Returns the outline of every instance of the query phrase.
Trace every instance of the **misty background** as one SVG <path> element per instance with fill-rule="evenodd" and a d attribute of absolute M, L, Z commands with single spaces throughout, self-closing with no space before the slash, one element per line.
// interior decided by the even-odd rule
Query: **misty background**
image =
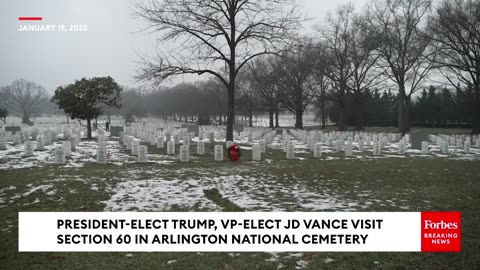
<path fill-rule="evenodd" d="M 71 83 L 83 77 L 112 76 L 120 85 L 134 87 L 142 85 L 133 79 L 139 66 L 140 56 L 153 55 L 156 35 L 143 30 L 147 24 L 144 20 L 134 17 L 133 4 L 141 0 L 85 0 L 79 1 L 67 0 L 6 0 L 0 2 L 0 35 L 2 42 L 0 74 L 0 86 L 11 84 L 14 80 L 22 78 L 44 86 L 51 95 L 58 86 Z M 340 0 L 335 1 L 323 0 L 304 0 L 299 2 L 303 5 L 305 14 L 310 20 L 305 23 L 304 31 L 311 31 L 315 24 L 324 22 L 328 13 L 334 11 L 338 5 L 352 2 L 357 8 L 366 4 L 365 0 L 356 1 Z M 88 26 L 88 32 L 18 32 L 19 24 L 36 24 L 75 24 Z M 166 82 L 167 86 L 186 81 L 199 80 L 205 80 L 207 76 L 182 76 L 174 80 Z M 43 22 L 24 22 L 18 21 L 18 16 L 43 16 Z"/>

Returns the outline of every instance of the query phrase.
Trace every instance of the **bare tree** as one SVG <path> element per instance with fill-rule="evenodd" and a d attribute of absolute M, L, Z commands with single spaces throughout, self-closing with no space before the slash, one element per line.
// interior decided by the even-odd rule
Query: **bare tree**
<path fill-rule="evenodd" d="M 290 40 L 301 21 L 295 1 L 284 0 L 165 0 L 161 2 L 154 0 L 147 4 L 137 4 L 137 15 L 145 19 L 149 24 L 148 29 L 161 34 L 160 40 L 162 43 L 158 50 L 157 59 L 144 59 L 144 65 L 137 78 L 144 80 L 161 81 L 173 76 L 183 74 L 208 74 L 217 77 L 226 87 L 228 94 L 227 129 L 226 140 L 233 140 L 233 133 L 236 78 L 241 69 L 250 61 L 256 57 L 267 54 L 278 53 Z"/>
<path fill-rule="evenodd" d="M 315 101 L 317 106 L 319 110 L 318 114 L 321 119 L 321 128 L 326 128 L 327 116 L 327 105 L 330 89 L 331 91 L 332 82 L 327 73 L 329 72 L 329 64 L 327 55 L 325 53 L 325 48 L 322 47 L 324 46 L 321 42 L 317 44 L 316 52 L 317 54 L 315 58 L 316 59 L 315 64 L 313 71 L 313 77 L 315 84 L 317 88 L 317 96 Z"/>
<path fill-rule="evenodd" d="M 468 107 L 472 120 L 474 133 L 480 133 L 480 2 L 471 0 L 451 0 L 445 1 L 437 8 L 430 25 L 430 32 L 435 33 L 434 39 L 441 47 L 440 56 L 436 59 L 441 68 L 440 71 L 451 85 L 470 102 Z"/>
<path fill-rule="evenodd" d="M 381 57 L 379 61 L 379 65 L 383 70 L 386 77 L 392 81 L 398 86 L 399 100 L 398 108 L 399 114 L 399 131 L 404 134 L 410 129 L 409 113 L 412 95 L 421 88 L 421 84 L 428 75 L 434 66 L 434 59 L 437 50 L 431 47 L 432 41 L 431 33 L 425 31 L 427 18 L 431 7 L 431 0 L 377 0 L 368 6 L 367 16 L 370 29 L 373 32 L 378 43 L 378 52 Z"/>
<path fill-rule="evenodd" d="M 258 93 L 260 99 L 260 103 L 265 107 L 269 114 L 269 128 L 279 127 L 278 118 L 280 107 L 281 97 L 278 82 L 278 77 L 277 68 L 278 58 L 274 56 L 269 56 L 258 58 L 251 63 L 249 71 L 251 76 L 251 82 Z M 273 119 L 275 114 L 275 120 Z"/>
<path fill-rule="evenodd" d="M 258 99 L 259 95 L 255 88 L 255 86 L 252 80 L 251 74 L 248 69 L 244 69 L 239 75 L 237 82 L 237 87 L 239 94 L 239 96 L 236 101 L 238 110 L 243 112 L 245 116 L 249 118 L 249 127 L 253 127 L 253 118 L 254 112 L 259 109 L 259 103 Z"/>
<path fill-rule="evenodd" d="M 379 83 L 378 78 L 383 73 L 375 69 L 379 56 L 376 50 L 377 46 L 377 43 L 374 37 L 369 31 L 364 17 L 355 13 L 351 27 L 351 41 L 349 44 L 349 50 L 351 62 L 351 77 L 347 84 L 347 87 L 351 93 L 355 112 L 355 121 L 356 129 L 362 129 L 364 122 L 365 99 L 369 95 L 371 90 Z"/>
<path fill-rule="evenodd" d="M 329 15 L 326 27 L 320 30 L 322 46 L 319 47 L 323 52 L 328 63 L 328 70 L 324 73 L 332 81 L 332 97 L 334 102 L 338 105 L 340 112 L 338 125 L 340 130 L 345 130 L 346 114 L 346 108 L 347 106 L 346 99 L 348 92 L 348 83 L 353 75 L 351 63 L 351 44 L 353 40 L 352 31 L 352 21 L 354 18 L 354 13 L 353 5 L 345 5 L 339 7 L 334 15 Z"/>
<path fill-rule="evenodd" d="M 295 127 L 299 129 L 303 129 L 303 114 L 309 105 L 311 105 L 316 95 L 316 89 L 313 77 L 313 71 L 315 67 L 315 51 L 309 43 L 305 45 L 301 44 L 296 51 L 289 52 L 283 55 L 277 65 L 279 66 L 278 73 L 279 78 L 278 81 L 282 97 L 282 104 L 295 115 Z"/>
<path fill-rule="evenodd" d="M 22 123 L 31 124 L 30 118 L 39 108 L 42 104 L 48 101 L 48 97 L 45 88 L 33 82 L 30 82 L 23 79 L 20 79 L 13 82 L 6 90 L 6 98 L 8 106 L 12 108 L 12 111 L 16 112 L 22 116 Z"/>

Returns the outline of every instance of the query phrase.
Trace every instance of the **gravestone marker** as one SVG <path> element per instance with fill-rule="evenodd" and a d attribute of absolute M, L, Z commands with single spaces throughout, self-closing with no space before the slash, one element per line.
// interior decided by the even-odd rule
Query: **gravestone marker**
<path fill-rule="evenodd" d="M 24 156 L 28 156 L 26 157 L 32 156 L 34 155 L 34 151 L 33 153 L 35 142 L 31 141 L 26 141 L 23 146 L 24 148 L 23 147 L 24 152 Z"/>
<path fill-rule="evenodd" d="M 44 141 L 42 136 L 37 136 L 36 141 L 36 149 L 37 151 L 41 151 L 45 150 L 45 148 Z"/>
<path fill-rule="evenodd" d="M 175 145 L 174 141 L 168 141 L 167 144 L 167 154 L 170 155 L 174 155 L 175 153 Z"/>
<path fill-rule="evenodd" d="M 63 151 L 65 152 L 65 156 L 68 157 L 72 155 L 72 143 L 69 141 L 62 141 Z"/>
<path fill-rule="evenodd" d="M 441 146 L 441 153 L 444 154 L 448 154 L 449 152 L 449 145 L 447 141 L 442 141 Z"/>
<path fill-rule="evenodd" d="M 321 158 L 322 156 L 322 145 L 321 143 L 317 143 L 313 145 L 313 148 L 314 158 Z"/>
<path fill-rule="evenodd" d="M 157 148 L 162 149 L 164 149 L 164 140 L 163 136 L 161 136 L 157 138 Z"/>
<path fill-rule="evenodd" d="M 363 152 L 365 148 L 364 141 L 360 139 L 358 143 L 358 147 L 359 151 Z"/>
<path fill-rule="evenodd" d="M 15 133 L 12 138 L 12 143 L 15 147 L 15 145 L 19 145 L 21 142 L 21 137 L 19 133 Z"/>
<path fill-rule="evenodd" d="M 266 153 L 266 142 L 265 140 L 261 140 L 260 143 L 261 153 Z"/>
<path fill-rule="evenodd" d="M 73 134 L 74 135 L 71 135 L 69 139 L 71 143 L 71 151 L 74 152 L 76 151 L 76 147 L 79 142 L 78 137 L 77 139 L 77 135 Z"/>
<path fill-rule="evenodd" d="M 44 145 L 48 145 L 47 146 L 52 144 L 51 137 L 51 136 L 50 132 L 45 132 L 44 135 Z"/>
<path fill-rule="evenodd" d="M 205 153 L 205 146 L 204 142 L 198 141 L 197 144 L 197 154 L 200 155 L 204 155 Z"/>
<path fill-rule="evenodd" d="M 215 145 L 214 152 L 214 161 L 223 161 L 224 159 L 223 155 L 224 151 L 223 149 L 223 145 Z"/>
<path fill-rule="evenodd" d="M 373 155 L 376 156 L 381 155 L 381 151 L 382 147 L 381 142 L 378 141 L 373 144 L 372 152 L 373 150 Z"/>
<path fill-rule="evenodd" d="M 98 134 L 97 137 L 97 141 L 98 143 L 103 142 L 107 141 L 106 140 L 106 136 L 103 134 Z"/>
<path fill-rule="evenodd" d="M 470 149 L 471 145 L 470 140 L 466 140 L 464 144 L 464 151 L 467 155 L 468 154 L 470 153 Z"/>
<path fill-rule="evenodd" d="M 145 145 L 139 145 L 138 148 L 138 157 L 137 161 L 140 163 L 146 163 L 148 160 L 148 147 Z"/>
<path fill-rule="evenodd" d="M 262 160 L 261 155 L 261 145 L 259 144 L 253 144 L 252 149 L 252 160 L 255 161 L 260 161 Z"/>
<path fill-rule="evenodd" d="M 289 143 L 287 146 L 286 155 L 286 159 L 289 160 L 293 160 L 295 157 L 295 146 L 293 144 Z"/>
<path fill-rule="evenodd" d="M 13 133 L 10 131 L 7 132 L 3 131 L 1 132 L 5 132 L 5 136 L 7 141 L 12 141 L 13 139 Z"/>
<path fill-rule="evenodd" d="M 106 145 L 99 145 L 101 144 L 97 145 L 97 154 L 96 152 L 97 162 L 99 164 L 106 164 L 107 162 L 107 150 Z"/>
<path fill-rule="evenodd" d="M 342 141 L 338 139 L 335 141 L 335 151 L 339 152 L 340 150 L 341 152 L 342 146 Z"/>
<path fill-rule="evenodd" d="M 131 154 L 137 156 L 138 156 L 139 148 L 140 145 L 140 141 L 135 139 L 132 141 Z"/>
<path fill-rule="evenodd" d="M 404 155 L 406 150 L 406 145 L 404 141 L 402 139 L 398 144 L 398 154 L 400 155 Z"/>
<path fill-rule="evenodd" d="M 209 132 L 209 139 L 210 143 L 214 143 L 215 139 L 215 135 L 212 131 L 210 134 Z"/>
<path fill-rule="evenodd" d="M 456 146 L 458 149 L 464 148 L 463 147 L 463 143 L 462 139 L 457 139 Z"/>
<path fill-rule="evenodd" d="M 65 164 L 66 162 L 66 158 L 63 145 L 56 145 L 55 148 L 55 163 L 58 164 Z"/>
<path fill-rule="evenodd" d="M 347 144 L 345 146 L 345 155 L 346 157 L 350 157 L 353 156 L 352 142 L 350 139 Z"/>
<path fill-rule="evenodd" d="M 427 141 L 423 141 L 421 147 L 421 153 L 425 155 L 428 154 L 429 154 L 429 143 Z"/>
<path fill-rule="evenodd" d="M 180 162 L 189 162 L 189 147 L 188 147 L 184 145 L 180 146 L 179 153 L 180 151 L 179 156 Z"/>
<path fill-rule="evenodd" d="M 226 149 L 228 149 L 233 145 L 233 141 L 227 141 L 226 144 Z"/>
<path fill-rule="evenodd" d="M 0 132 L 0 150 L 7 150 L 7 142 L 5 132 L 1 131 Z"/>

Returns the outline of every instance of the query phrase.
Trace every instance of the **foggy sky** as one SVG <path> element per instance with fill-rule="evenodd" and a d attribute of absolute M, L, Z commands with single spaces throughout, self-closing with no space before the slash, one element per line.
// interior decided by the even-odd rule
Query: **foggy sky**
<path fill-rule="evenodd" d="M 41 84 L 51 93 L 59 86 L 69 84 L 82 77 L 111 76 L 120 84 L 124 86 L 138 86 L 139 84 L 133 79 L 139 66 L 139 55 L 152 55 L 155 35 L 140 31 L 146 22 L 132 16 L 132 0 L 0 0 L 0 86 L 9 85 L 16 79 L 23 78 Z M 354 2 L 357 8 L 361 8 L 366 0 L 351 1 L 347 0 L 302 0 L 302 4 L 306 15 L 313 19 L 305 24 L 305 31 L 309 31 L 313 25 L 324 22 L 328 12 L 334 11 L 339 4 Z M 75 24 L 88 26 L 88 32 L 17 32 L 20 24 L 31 24 L 36 22 L 22 22 L 17 19 L 21 16 L 43 16 L 42 24 Z M 206 77 L 196 76 L 195 79 L 205 79 Z M 170 83 L 181 82 L 181 78 Z"/>

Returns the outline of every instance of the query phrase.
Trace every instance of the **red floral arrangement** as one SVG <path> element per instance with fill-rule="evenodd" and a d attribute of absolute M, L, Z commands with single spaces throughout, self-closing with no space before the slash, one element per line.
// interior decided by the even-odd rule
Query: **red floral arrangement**
<path fill-rule="evenodd" d="M 240 148 L 238 145 L 234 144 L 227 149 L 228 156 L 231 161 L 237 161 L 239 160 L 241 155 Z"/>

